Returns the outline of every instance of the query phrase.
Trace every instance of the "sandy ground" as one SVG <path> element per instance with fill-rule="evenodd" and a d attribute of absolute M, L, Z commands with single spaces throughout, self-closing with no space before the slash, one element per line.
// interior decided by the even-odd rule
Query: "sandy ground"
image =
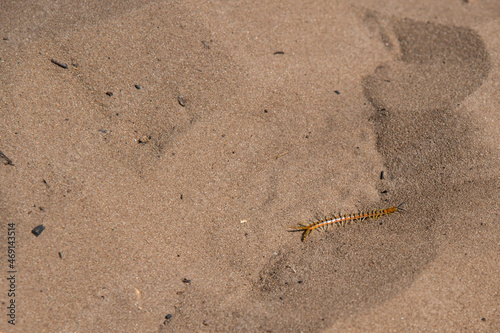
<path fill-rule="evenodd" d="M 0 170 L 1 332 L 440 332 L 500 332 L 500 158 L 500 1 L 380 1 L 95 1 L 41 1 L 2 1 L 0 5 L 0 151 Z M 312 235 L 303 243 L 299 233 L 286 232 L 291 226 L 327 215 L 395 206 L 403 202 L 406 211 Z M 8 265 L 8 230 L 15 231 L 15 266 Z M 15 301 L 15 326 L 8 323 L 9 303 Z M 15 297 L 9 295 L 11 269 L 15 269 Z M 40 224 L 46 228 L 36 237 L 31 231 Z"/>

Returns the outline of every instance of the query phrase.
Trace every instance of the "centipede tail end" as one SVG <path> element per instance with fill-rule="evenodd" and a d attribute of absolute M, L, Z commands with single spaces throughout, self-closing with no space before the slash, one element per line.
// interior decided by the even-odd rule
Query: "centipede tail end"
<path fill-rule="evenodd" d="M 313 229 L 307 228 L 308 229 L 304 230 L 304 232 L 302 236 L 302 240 L 304 243 L 309 235 L 310 234 L 312 233 Z"/>
<path fill-rule="evenodd" d="M 309 234 L 314 230 L 307 225 L 300 225 L 298 226 L 291 226 L 289 232 L 302 232 L 301 240 L 304 242 L 307 238 Z"/>

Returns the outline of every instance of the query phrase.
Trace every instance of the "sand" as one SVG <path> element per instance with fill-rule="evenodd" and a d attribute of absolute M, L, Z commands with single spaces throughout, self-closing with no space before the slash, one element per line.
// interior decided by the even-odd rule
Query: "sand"
<path fill-rule="evenodd" d="M 343 1 L 84 1 L 43 1 L 3 2 L 0 6 L 0 151 L 0 170 L 1 332 L 500 332 L 500 200 L 500 1 Z M 288 232 L 290 226 L 332 214 L 391 207 L 405 202 L 403 212 L 314 234 L 302 243 L 300 233 Z M 14 325 L 8 323 L 11 303 L 15 300 Z M 13 267 L 7 261 L 9 248 L 15 245 Z M 14 242 L 6 236 L 14 230 Z"/>

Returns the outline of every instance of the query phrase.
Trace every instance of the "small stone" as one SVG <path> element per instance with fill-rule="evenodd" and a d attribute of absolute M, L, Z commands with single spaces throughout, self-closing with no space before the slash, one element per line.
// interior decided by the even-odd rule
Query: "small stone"
<path fill-rule="evenodd" d="M 38 225 L 40 226 L 36 226 L 32 231 L 33 234 L 37 237 L 44 231 L 45 227 L 42 225 Z"/>

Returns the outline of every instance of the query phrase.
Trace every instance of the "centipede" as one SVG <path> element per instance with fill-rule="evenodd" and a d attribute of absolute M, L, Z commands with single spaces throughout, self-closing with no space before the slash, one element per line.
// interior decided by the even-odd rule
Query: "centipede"
<path fill-rule="evenodd" d="M 290 231 L 302 231 L 302 241 L 305 242 L 307 238 L 314 230 L 325 231 L 331 227 L 342 227 L 352 223 L 359 222 L 369 219 L 376 219 L 382 216 L 405 211 L 402 207 L 404 202 L 399 205 L 383 209 L 377 209 L 370 211 L 345 214 L 339 214 L 310 223 L 301 223 L 297 226 L 292 226 Z"/>

